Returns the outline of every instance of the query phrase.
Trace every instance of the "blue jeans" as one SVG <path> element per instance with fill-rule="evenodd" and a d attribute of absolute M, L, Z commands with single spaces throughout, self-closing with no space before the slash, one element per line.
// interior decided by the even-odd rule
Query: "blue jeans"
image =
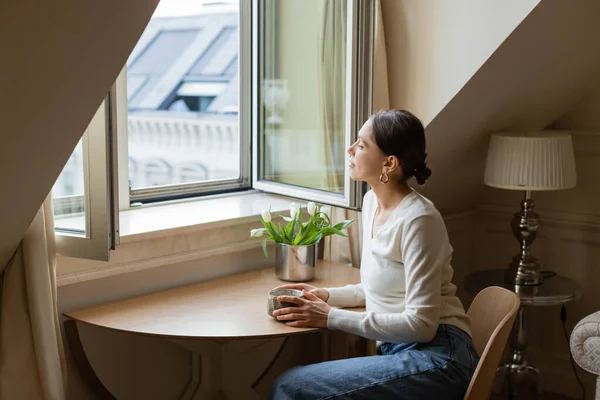
<path fill-rule="evenodd" d="M 269 398 L 276 400 L 302 400 L 349 399 L 406 400 L 410 399 L 423 400 L 433 399 L 456 400 L 463 398 L 479 359 L 469 335 L 453 325 L 440 325 L 433 340 L 427 343 L 383 343 L 380 348 L 381 355 L 332 361 L 292 368 L 278 377 L 273 385 Z"/>

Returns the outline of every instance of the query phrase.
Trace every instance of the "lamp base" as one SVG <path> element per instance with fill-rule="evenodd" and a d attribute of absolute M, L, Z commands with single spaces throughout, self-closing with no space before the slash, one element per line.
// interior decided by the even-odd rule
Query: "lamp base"
<path fill-rule="evenodd" d="M 539 264 L 535 258 L 530 253 L 530 247 L 536 237 L 540 227 L 540 216 L 533 211 L 534 205 L 530 191 L 526 191 L 525 196 L 521 204 L 521 210 L 513 216 L 511 223 L 512 232 L 520 245 L 520 252 L 514 257 L 505 274 L 505 283 L 517 285 L 538 285 L 542 284 L 542 277 Z"/>
<path fill-rule="evenodd" d="M 529 286 L 541 285 L 543 282 L 543 277 L 540 271 L 540 267 L 535 258 L 531 257 L 528 261 L 519 260 L 520 256 L 515 256 L 509 266 L 504 275 L 504 281 L 507 283 L 516 285 Z"/>

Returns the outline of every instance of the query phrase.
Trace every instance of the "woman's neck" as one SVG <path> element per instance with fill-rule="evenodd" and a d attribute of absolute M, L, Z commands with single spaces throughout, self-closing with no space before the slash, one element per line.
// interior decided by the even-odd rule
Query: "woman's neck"
<path fill-rule="evenodd" d="M 383 184 L 379 182 L 370 186 L 376 196 L 380 211 L 389 211 L 394 209 L 402 200 L 406 195 L 410 194 L 413 190 L 406 182 L 399 184 L 392 184 L 391 182 L 387 184 Z"/>

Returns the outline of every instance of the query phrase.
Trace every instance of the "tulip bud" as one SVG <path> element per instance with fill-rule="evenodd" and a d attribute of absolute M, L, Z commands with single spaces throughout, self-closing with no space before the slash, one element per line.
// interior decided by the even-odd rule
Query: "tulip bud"
<path fill-rule="evenodd" d="M 321 207 L 321 212 L 328 216 L 330 219 L 331 217 L 331 208 L 328 206 L 325 206 Z"/>
<path fill-rule="evenodd" d="M 267 210 L 262 210 L 261 212 L 261 216 L 264 222 L 267 223 L 271 222 L 271 215 L 269 211 Z"/>
<path fill-rule="evenodd" d="M 315 203 L 313 202 L 309 202 L 307 205 L 307 210 L 310 216 L 313 216 L 315 213 L 317 209 L 317 207 Z"/>
<path fill-rule="evenodd" d="M 297 204 L 295 203 L 291 203 L 290 206 L 290 216 L 292 219 L 296 218 L 297 215 L 299 211 L 299 208 Z"/>
<path fill-rule="evenodd" d="M 259 237 L 263 236 L 264 232 L 264 228 L 260 229 L 252 229 L 251 232 L 251 237 Z"/>

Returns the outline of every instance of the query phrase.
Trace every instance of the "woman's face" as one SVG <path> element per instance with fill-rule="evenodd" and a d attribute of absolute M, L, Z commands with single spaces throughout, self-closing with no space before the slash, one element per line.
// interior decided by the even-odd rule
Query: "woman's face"
<path fill-rule="evenodd" d="M 348 148 L 348 152 L 350 155 L 349 169 L 350 167 L 350 176 L 353 180 L 371 182 L 378 181 L 387 158 L 386 154 L 376 145 L 373 137 L 371 120 L 368 120 L 359 131 L 357 141 Z"/>

